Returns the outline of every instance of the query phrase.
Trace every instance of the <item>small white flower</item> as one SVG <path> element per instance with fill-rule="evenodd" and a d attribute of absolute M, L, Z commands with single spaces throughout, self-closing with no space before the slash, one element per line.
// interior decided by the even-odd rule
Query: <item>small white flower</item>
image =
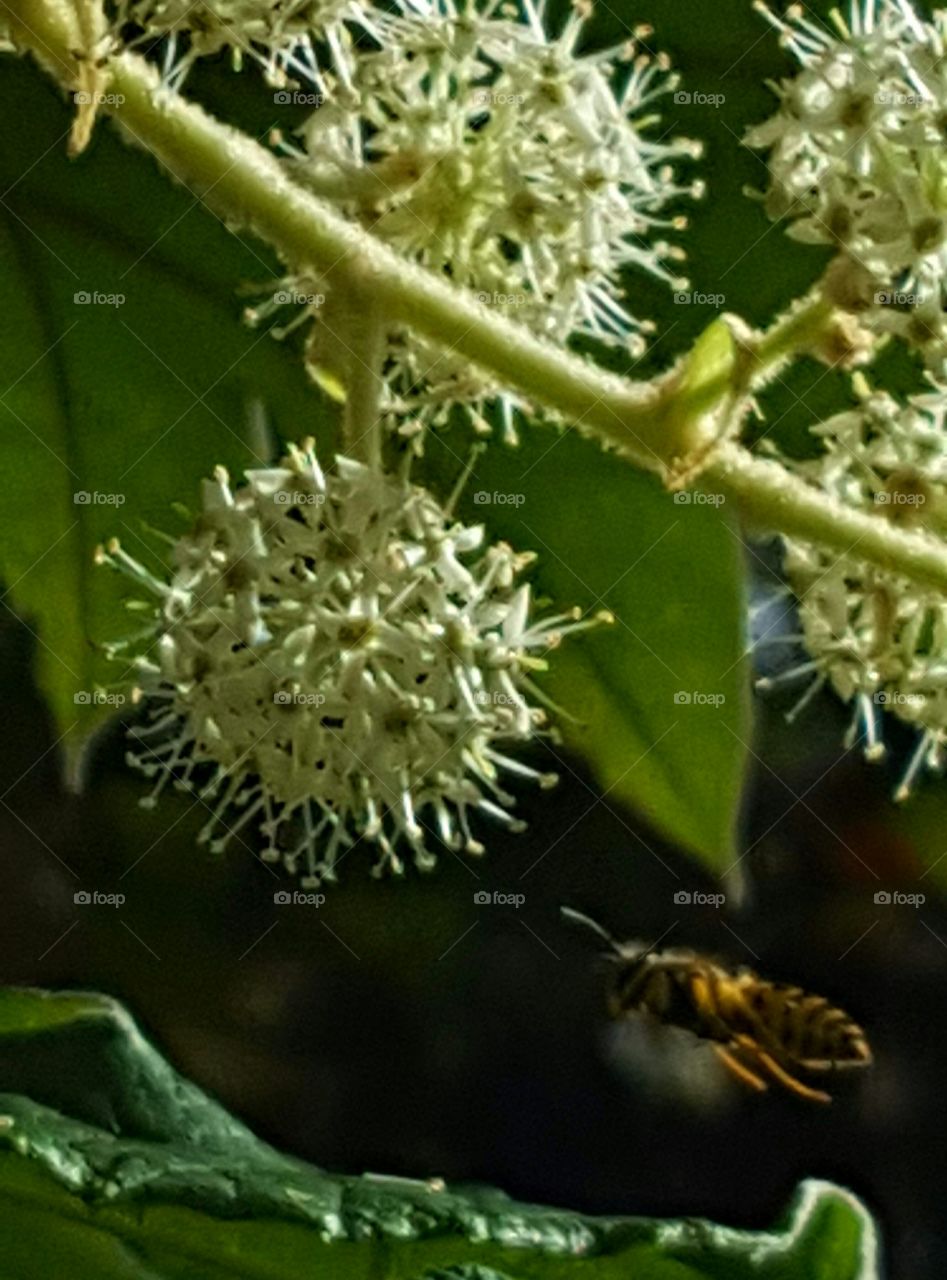
<path fill-rule="evenodd" d="M 349 38 L 345 22 L 367 25 L 370 6 L 357 0 L 118 0 L 113 27 L 123 37 L 129 28 L 141 28 L 142 35 L 132 43 L 152 42 L 157 38 L 165 38 L 164 79 L 167 88 L 178 89 L 196 60 L 229 49 L 236 69 L 246 56 L 262 64 L 271 82 L 278 85 L 300 81 L 311 83 L 324 92 L 326 81 L 317 59 L 317 43 L 325 42 L 337 71 L 347 67 Z"/>
<path fill-rule="evenodd" d="M 529 587 L 516 581 L 530 558 L 503 544 L 483 547 L 483 528 L 464 526 L 426 490 L 343 457 L 324 473 L 308 442 L 275 468 L 248 472 L 245 486 L 233 489 L 222 468 L 203 487 L 203 510 L 192 530 L 175 543 L 170 582 L 155 577 L 113 541 L 99 556 L 157 596 L 152 643 L 132 660 L 151 722 L 137 731 L 129 762 L 156 780 L 149 805 L 169 780 L 214 801 L 202 838 L 220 850 L 249 823 L 257 826 L 267 842 L 263 856 L 305 870 L 307 886 L 334 877 L 339 858 L 364 839 L 381 854 L 376 869 L 402 870 L 400 850 L 407 845 L 420 868 L 433 864 L 423 820 L 450 849 L 483 850 L 470 825 L 475 810 L 515 830 L 524 826 L 507 812 L 514 800 L 498 781 L 502 773 L 548 784 L 554 780 L 506 754 L 534 737 L 544 714 L 533 705 L 531 676 L 564 632 L 590 625 L 572 614 L 531 621 Z"/>
<path fill-rule="evenodd" d="M 806 15 L 800 5 L 789 7 L 784 20 L 757 3 L 802 65 L 799 74 L 775 88 L 781 100 L 778 114 L 748 133 L 748 145 L 768 149 L 771 183 L 765 200 L 771 216 L 791 219 L 790 235 L 804 241 L 835 246 L 874 281 L 874 319 L 881 331 L 894 331 L 920 347 L 929 347 L 932 361 L 944 352 L 945 333 L 941 308 L 947 297 L 947 64 L 947 16 L 938 10 L 929 21 L 922 20 L 907 0 L 855 0 L 848 24 L 836 10 L 831 14 L 835 30 Z M 890 306 L 905 302 L 899 321 Z"/>
<path fill-rule="evenodd" d="M 683 253 L 665 239 L 665 231 L 684 227 L 684 220 L 663 213 L 669 201 L 700 193 L 700 184 L 680 182 L 674 164 L 700 150 L 687 140 L 651 138 L 654 102 L 677 84 L 663 58 L 651 59 L 632 43 L 595 54 L 577 53 L 585 18 L 575 9 L 557 35 L 549 36 L 545 4 L 523 0 L 521 21 L 515 21 L 493 0 L 484 5 L 433 0 L 423 9 L 378 19 L 382 48 L 356 54 L 351 79 L 304 126 L 302 150 L 285 149 L 297 178 L 412 260 L 472 292 L 498 313 L 519 320 L 533 332 L 562 345 L 577 336 L 639 352 L 652 325 L 630 311 L 622 290 L 622 272 L 636 269 L 684 288 L 677 267 Z M 484 405 L 500 396 L 508 425 L 518 401 L 460 357 L 398 334 L 389 348 L 389 408 L 397 424 L 416 417 L 438 422 L 455 402 L 465 404 L 482 427 Z M 314 313 L 313 363 L 319 363 L 319 318 L 331 326 L 330 309 Z"/>
<path fill-rule="evenodd" d="M 846 555 L 820 545 L 786 538 L 784 570 L 797 599 L 802 642 L 809 659 L 759 683 L 762 688 L 809 677 L 810 684 L 791 715 L 797 714 L 826 683 L 855 710 L 846 745 L 864 736 L 866 757 L 874 760 L 885 754 L 878 727 L 884 710 L 921 729 L 918 746 L 900 786 L 897 798 L 906 797 L 922 764 L 938 767 L 947 741 L 947 602 L 941 594 L 859 560 L 856 546 Z M 870 393 L 861 377 L 854 380 L 862 401 L 858 407 L 829 419 L 817 429 L 825 450 L 817 459 L 799 462 L 781 456 L 782 463 L 848 507 L 909 528 L 942 532 L 947 514 L 947 389 L 942 384 L 902 405 L 885 393 Z"/>

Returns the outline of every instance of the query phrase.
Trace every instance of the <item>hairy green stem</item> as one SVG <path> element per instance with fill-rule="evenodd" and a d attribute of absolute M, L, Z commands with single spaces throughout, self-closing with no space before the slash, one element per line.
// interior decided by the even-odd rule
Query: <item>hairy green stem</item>
<path fill-rule="evenodd" d="M 385 313 L 377 306 L 369 290 L 355 289 L 353 301 L 358 317 L 351 330 L 352 350 L 348 365 L 343 426 L 346 451 L 355 457 L 360 457 L 372 467 L 380 468 L 383 454 L 382 445 L 383 425 L 381 415 L 381 404 L 383 387 L 382 374 L 386 348 L 387 327 Z"/>
<path fill-rule="evenodd" d="M 831 325 L 836 312 L 832 304 L 825 296 L 818 284 L 810 294 L 762 333 L 751 349 L 757 368 L 765 373 L 786 359 L 816 344 L 826 333 L 827 326 Z"/>
<path fill-rule="evenodd" d="M 760 531 L 773 532 L 834 547 L 842 554 L 896 573 L 921 584 L 944 590 L 947 586 L 947 557 L 943 543 L 925 534 L 895 529 L 883 515 L 868 515 L 830 500 L 825 493 L 790 473 L 777 462 L 759 458 L 732 441 L 721 445 L 699 477 L 698 486 L 704 491 L 721 493 L 736 503 L 744 520 Z"/>
<path fill-rule="evenodd" d="M 947 590 L 947 549 L 937 540 L 893 527 L 888 520 L 851 510 L 790 475 L 776 463 L 758 460 L 736 443 L 720 439 L 723 413 L 754 375 L 746 362 L 764 371 L 796 352 L 809 349 L 834 316 L 819 296 L 806 301 L 742 349 L 717 321 L 677 369 L 652 383 L 632 383 L 541 340 L 513 322 L 493 314 L 470 295 L 402 258 L 292 181 L 275 156 L 247 136 L 207 115 L 200 107 L 161 90 L 156 71 L 139 56 L 124 52 L 109 62 L 110 111 L 125 131 L 231 226 L 246 226 L 277 250 L 296 271 L 304 268 L 370 283 L 375 304 L 389 323 L 403 325 L 462 355 L 535 402 L 551 408 L 581 431 L 667 481 L 690 481 L 697 475 L 702 488 L 723 492 L 754 524 L 833 547 L 923 583 Z M 67 0 L 4 0 L 4 10 L 17 38 L 68 88 L 76 84 L 75 13 Z"/>

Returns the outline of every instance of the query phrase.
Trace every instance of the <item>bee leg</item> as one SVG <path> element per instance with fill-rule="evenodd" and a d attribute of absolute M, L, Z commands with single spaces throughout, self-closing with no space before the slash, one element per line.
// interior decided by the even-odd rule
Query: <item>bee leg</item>
<path fill-rule="evenodd" d="M 740 1047 L 751 1053 L 755 1061 L 786 1089 L 805 1099 L 822 1103 L 831 1103 L 831 1097 L 828 1093 L 810 1088 L 783 1069 L 770 1054 L 757 1045 L 749 1036 L 737 1036 L 735 1041 Z"/>
<path fill-rule="evenodd" d="M 768 1087 L 763 1079 L 750 1070 L 742 1063 L 722 1044 L 715 1044 L 714 1049 L 725 1066 L 741 1082 L 759 1092 L 765 1091 Z"/>

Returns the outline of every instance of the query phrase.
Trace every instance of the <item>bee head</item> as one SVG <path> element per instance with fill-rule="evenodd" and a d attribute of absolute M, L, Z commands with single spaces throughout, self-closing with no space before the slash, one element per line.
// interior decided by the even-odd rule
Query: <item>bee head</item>
<path fill-rule="evenodd" d="M 607 1004 L 609 1015 L 615 1019 L 622 1018 L 635 1004 L 639 993 L 647 983 L 649 970 L 662 959 L 653 946 L 641 941 L 619 942 L 591 918 L 564 906 L 561 914 L 594 933 L 608 945 L 603 957 L 609 969 L 609 978 Z"/>
<path fill-rule="evenodd" d="M 643 942 L 633 941 L 619 945 L 609 956 L 611 970 L 607 1000 L 608 1014 L 615 1019 L 623 1017 L 637 1003 L 637 995 L 649 982 L 648 974 L 657 958 L 652 948 Z"/>

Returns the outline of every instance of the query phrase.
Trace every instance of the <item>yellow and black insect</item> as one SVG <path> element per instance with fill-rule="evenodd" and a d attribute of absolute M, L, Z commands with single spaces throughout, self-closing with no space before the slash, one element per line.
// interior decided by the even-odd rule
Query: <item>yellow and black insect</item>
<path fill-rule="evenodd" d="M 563 906 L 563 915 L 593 930 L 608 943 L 616 963 L 607 1000 L 613 1019 L 642 1015 L 709 1040 L 726 1067 L 747 1086 L 763 1092 L 773 1080 L 799 1097 L 828 1104 L 831 1095 L 797 1080 L 795 1072 L 816 1074 L 869 1065 L 873 1059 L 863 1031 L 848 1015 L 825 998 L 796 987 L 770 981 L 745 968 L 733 972 L 694 951 L 674 949 L 655 951 L 637 943 L 619 943 L 590 918 Z"/>

